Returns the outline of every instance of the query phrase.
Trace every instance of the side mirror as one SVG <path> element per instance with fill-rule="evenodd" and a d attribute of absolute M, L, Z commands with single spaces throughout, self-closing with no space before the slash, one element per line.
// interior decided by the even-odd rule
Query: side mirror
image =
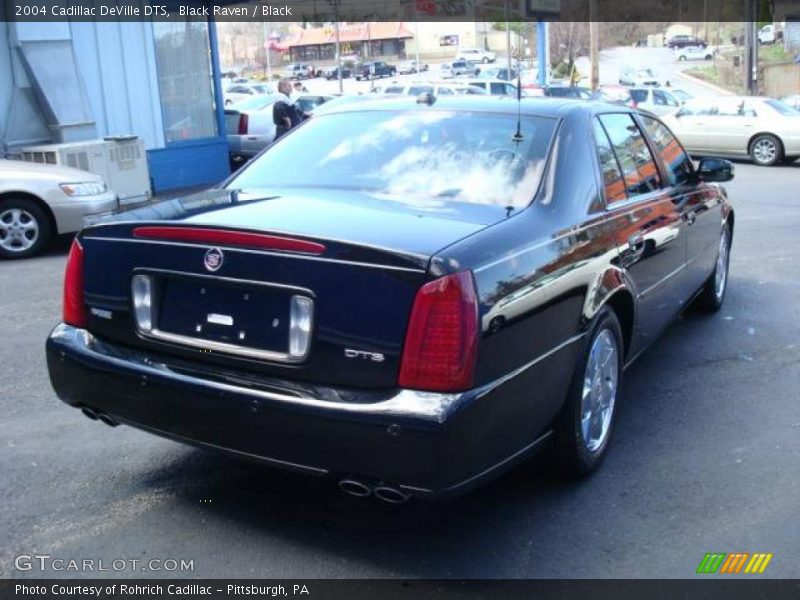
<path fill-rule="evenodd" d="M 732 180 L 734 176 L 734 166 L 730 161 L 716 158 L 704 158 L 699 161 L 697 172 L 699 180 L 707 182 L 726 182 Z"/>

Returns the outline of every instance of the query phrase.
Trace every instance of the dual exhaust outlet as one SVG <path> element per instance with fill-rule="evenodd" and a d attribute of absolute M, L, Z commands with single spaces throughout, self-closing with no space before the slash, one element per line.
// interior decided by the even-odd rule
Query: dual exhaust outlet
<path fill-rule="evenodd" d="M 381 500 L 387 503 L 397 505 L 405 503 L 411 495 L 394 485 L 382 482 L 372 485 L 353 478 L 347 478 L 339 481 L 338 486 L 341 491 L 349 495 L 363 498 L 372 495 Z M 87 417 L 92 420 L 100 421 L 111 427 L 115 427 L 120 424 L 112 417 L 89 407 L 82 407 L 81 412 Z"/>
<path fill-rule="evenodd" d="M 81 412 L 86 416 L 92 420 L 98 420 L 102 422 L 111 427 L 115 427 L 119 425 L 117 421 L 110 416 L 104 413 L 99 412 L 91 408 L 87 407 L 82 407 Z"/>
<path fill-rule="evenodd" d="M 383 482 L 372 485 L 353 478 L 339 480 L 338 486 L 341 491 L 352 496 L 364 498 L 373 495 L 377 498 L 387 503 L 397 505 L 405 503 L 410 497 L 410 494 L 402 490 L 397 486 Z"/>

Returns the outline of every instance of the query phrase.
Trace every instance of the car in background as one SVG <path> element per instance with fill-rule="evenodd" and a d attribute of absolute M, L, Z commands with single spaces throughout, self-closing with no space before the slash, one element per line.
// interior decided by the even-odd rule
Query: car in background
<path fill-rule="evenodd" d="M 354 69 L 355 78 L 357 81 L 366 80 L 370 80 L 385 77 L 389 77 L 394 76 L 397 72 L 397 68 L 382 61 L 371 61 L 369 62 L 362 63 Z"/>
<path fill-rule="evenodd" d="M 419 96 L 423 94 L 431 94 L 435 96 L 466 95 L 487 95 L 487 89 L 472 85 L 467 82 L 446 81 L 444 82 L 428 81 L 430 82 L 415 82 L 411 83 L 399 82 L 394 82 L 382 88 L 376 88 L 374 91 L 379 94 L 388 95 L 406 95 Z"/>
<path fill-rule="evenodd" d="M 429 70 L 429 65 L 421 62 L 417 63 L 417 60 L 409 60 L 401 62 L 397 66 L 397 74 L 408 74 L 419 73 L 424 72 Z"/>
<path fill-rule="evenodd" d="M 463 76 L 476 77 L 479 72 L 479 68 L 474 63 L 461 59 L 459 59 L 454 61 L 441 64 L 439 76 L 443 79 L 448 79 Z"/>
<path fill-rule="evenodd" d="M 476 48 L 460 48 L 456 55 L 456 59 L 459 59 L 474 63 L 479 63 L 486 64 L 495 62 L 497 58 L 496 53 Z"/>
<path fill-rule="evenodd" d="M 85 228 L 71 249 L 65 275 L 62 319 L 47 339 L 46 357 L 51 383 L 60 399 L 93 420 L 136 427 L 171 439 L 326 478 L 346 494 L 398 504 L 413 496 L 442 499 L 465 493 L 548 447 L 562 475 L 583 478 L 599 468 L 614 441 L 624 370 L 696 297 L 698 308 L 719 312 L 725 300 L 735 211 L 720 183 L 732 179 L 731 163 L 705 159 L 696 170 L 674 136 L 657 119 L 620 107 L 561 100 L 515 103 L 489 98 L 438 99 L 432 106 L 407 96 L 349 105 L 309 121 L 271 146 L 224 185 Z M 647 451 L 658 457 L 674 422 L 673 406 L 649 413 L 649 426 L 662 433 Z M 709 324 L 695 321 L 672 331 L 671 351 L 691 355 L 691 343 Z M 655 371 L 638 392 L 659 401 L 659 385 L 673 385 L 675 373 Z M 702 382 L 680 380 L 688 397 Z M 637 460 L 635 444 L 628 443 L 623 461 Z M 138 438 L 119 439 L 128 456 Z M 699 429 L 703 410 L 684 421 Z M 681 348 L 677 336 L 693 328 Z M 96 436 L 111 436 L 114 429 L 103 427 Z"/>
<path fill-rule="evenodd" d="M 590 98 L 592 100 L 634 108 L 635 104 L 630 92 L 630 88 L 619 85 L 610 84 L 603 85 L 593 92 Z"/>
<path fill-rule="evenodd" d="M 283 71 L 284 77 L 298 80 L 311 78 L 315 75 L 315 71 L 311 65 L 304 63 L 291 63 L 284 68 Z"/>
<path fill-rule="evenodd" d="M 662 82 L 661 78 L 653 69 L 645 67 L 626 67 L 620 70 L 619 81 L 620 85 L 637 86 L 661 86 L 669 82 Z"/>
<path fill-rule="evenodd" d="M 553 84 L 544 88 L 544 95 L 548 97 L 571 98 L 586 100 L 590 99 L 592 95 L 592 90 L 589 88 L 578 86 Z"/>
<path fill-rule="evenodd" d="M 274 94 L 275 90 L 270 84 L 262 83 L 250 83 L 246 84 L 235 84 L 227 88 L 223 94 L 224 106 L 230 106 L 239 102 L 257 95 Z"/>
<path fill-rule="evenodd" d="M 714 55 L 714 51 L 708 47 L 694 46 L 688 46 L 686 47 L 676 48 L 673 53 L 673 58 L 678 61 L 697 60 L 711 60 Z"/>
<path fill-rule="evenodd" d="M 74 168 L 23 161 L 0 159 L 0 258 L 28 258 L 42 251 L 54 236 L 78 232 L 88 218 L 115 212 L 119 207 L 117 194 L 107 188 L 106 184 L 101 176 Z"/>
<path fill-rule="evenodd" d="M 339 76 L 339 67 L 332 67 L 327 69 L 323 73 L 323 75 L 326 80 L 338 80 Z M 347 79 L 351 78 L 352 74 L 352 69 L 348 67 L 343 66 L 341 69 L 342 72 L 341 77 L 343 79 Z"/>
<path fill-rule="evenodd" d="M 518 79 L 519 70 L 513 68 L 509 71 L 508 67 L 500 67 L 492 66 L 494 67 L 482 68 L 478 76 L 480 79 L 491 79 L 507 81 L 513 81 Z"/>
<path fill-rule="evenodd" d="M 674 35 L 667 43 L 668 49 L 683 48 L 693 46 L 698 46 L 704 48 L 707 46 L 706 42 L 697 36 L 680 34 L 682 35 Z"/>
<path fill-rule="evenodd" d="M 256 155 L 264 148 L 274 141 L 276 130 L 273 119 L 273 105 L 283 96 L 277 95 L 266 95 L 239 103 L 225 110 L 226 133 L 229 149 L 229 154 L 232 167 L 237 167 L 242 163 Z M 310 114 L 317 107 L 331 99 L 332 95 L 301 94 L 295 97 L 295 105 L 301 113 Z"/>
<path fill-rule="evenodd" d="M 472 87 L 483 89 L 488 95 L 503 96 L 517 96 L 517 86 L 513 83 L 503 80 L 496 80 L 480 78 L 474 79 L 463 79 L 463 83 Z"/>
<path fill-rule="evenodd" d="M 794 95 L 786 96 L 780 99 L 782 100 L 780 101 L 795 109 L 796 110 L 800 111 L 800 94 L 796 94 Z"/>
<path fill-rule="evenodd" d="M 665 116 L 664 121 L 681 140 L 690 153 L 702 156 L 749 157 L 756 165 L 765 166 L 794 161 L 800 156 L 800 112 L 778 100 L 762 97 L 722 96 L 697 98 L 688 101 L 678 110 Z"/>
<path fill-rule="evenodd" d="M 646 87 L 632 87 L 629 91 L 636 108 L 646 110 L 657 115 L 663 115 L 667 113 L 675 111 L 681 104 L 680 100 L 667 89 L 648 86 Z"/>
<path fill-rule="evenodd" d="M 670 91 L 675 98 L 682 104 L 694 97 L 695 96 L 691 94 L 682 89 L 670 88 Z"/>

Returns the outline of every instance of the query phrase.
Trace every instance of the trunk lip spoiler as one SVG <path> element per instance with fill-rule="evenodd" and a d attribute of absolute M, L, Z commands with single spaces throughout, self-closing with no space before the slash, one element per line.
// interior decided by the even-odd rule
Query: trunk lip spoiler
<path fill-rule="evenodd" d="M 400 256 L 420 260 L 424 259 L 427 266 L 411 267 L 381 263 L 374 263 L 341 259 L 294 252 L 282 252 L 270 250 L 262 250 L 249 248 L 228 246 L 223 244 L 211 245 L 202 243 L 186 242 L 176 242 L 164 240 L 137 238 L 125 238 L 93 235 L 88 232 L 80 236 L 81 240 L 146 244 L 154 244 L 198 248 L 218 247 L 227 251 L 254 254 L 275 256 L 294 259 L 327 262 L 372 268 L 417 273 L 428 273 L 427 264 L 430 258 L 420 256 L 403 254 L 387 249 L 377 249 Z"/>

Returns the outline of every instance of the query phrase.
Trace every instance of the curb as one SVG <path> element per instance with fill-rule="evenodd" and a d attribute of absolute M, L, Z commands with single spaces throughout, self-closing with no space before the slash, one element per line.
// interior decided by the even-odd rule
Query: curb
<path fill-rule="evenodd" d="M 731 91 L 711 83 L 682 71 L 678 72 L 674 72 L 674 75 L 679 78 L 683 78 L 715 92 L 716 94 L 730 96 L 735 95 Z"/>

